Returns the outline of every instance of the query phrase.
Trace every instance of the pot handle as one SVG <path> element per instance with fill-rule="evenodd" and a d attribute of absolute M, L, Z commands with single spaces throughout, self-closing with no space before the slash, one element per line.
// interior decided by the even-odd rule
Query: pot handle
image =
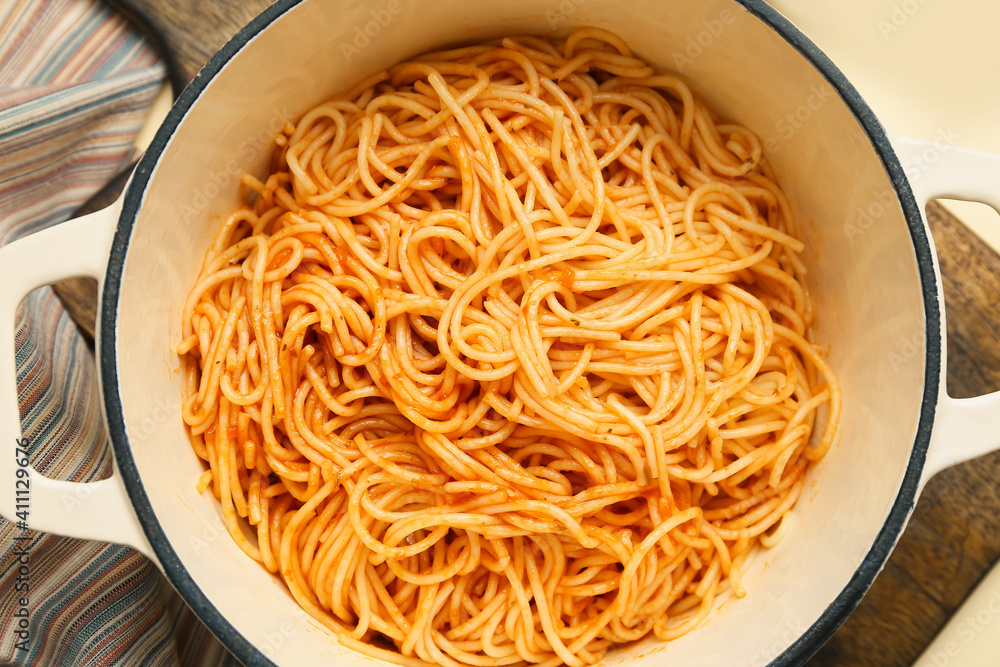
<path fill-rule="evenodd" d="M 982 202 L 1000 211 L 1000 155 L 961 148 L 941 142 L 929 142 L 893 135 L 891 142 L 904 167 L 922 214 L 926 217 L 923 208 L 931 199 L 946 198 Z M 936 473 L 952 465 L 978 457 L 1000 448 L 1000 391 L 971 398 L 956 399 L 946 393 L 946 326 L 942 317 L 942 344 L 940 388 L 933 429 L 920 486 Z M 936 251 L 934 257 L 938 293 L 942 293 Z"/>
<path fill-rule="evenodd" d="M 15 358 L 15 314 L 20 303 L 31 290 L 71 277 L 84 276 L 94 277 L 102 287 L 111 244 L 123 201 L 121 196 L 115 203 L 104 209 L 32 234 L 0 248 L 0 322 L 8 323 L 0 328 L 0 437 L 5 454 L 0 457 L 0 478 L 8 480 L 0 489 L 0 514 L 23 530 L 29 529 L 82 539 L 89 539 L 128 545 L 156 560 L 131 504 L 116 463 L 111 478 L 84 483 L 55 480 L 45 477 L 31 467 L 27 459 L 27 445 L 21 437 Z"/>

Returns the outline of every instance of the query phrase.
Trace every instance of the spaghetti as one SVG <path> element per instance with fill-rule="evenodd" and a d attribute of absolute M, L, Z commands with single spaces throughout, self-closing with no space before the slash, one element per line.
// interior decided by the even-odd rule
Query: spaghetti
<path fill-rule="evenodd" d="M 676 77 L 658 74 L 615 35 L 589 27 L 560 42 L 526 36 L 425 55 L 368 78 L 342 98 L 322 103 L 278 134 L 267 178 L 242 177 L 255 199 L 222 220 L 184 309 L 181 355 L 187 368 L 183 413 L 196 454 L 208 464 L 198 486 L 220 499 L 225 525 L 242 550 L 283 579 L 295 600 L 351 648 L 398 664 L 580 666 L 598 661 L 610 647 L 652 634 L 669 641 L 703 623 L 722 590 L 744 595 L 739 568 L 754 547 L 780 539 L 781 522 L 801 494 L 805 470 L 828 450 L 837 433 L 841 402 L 838 382 L 808 337 L 814 315 L 793 214 L 752 131 L 717 119 Z"/>

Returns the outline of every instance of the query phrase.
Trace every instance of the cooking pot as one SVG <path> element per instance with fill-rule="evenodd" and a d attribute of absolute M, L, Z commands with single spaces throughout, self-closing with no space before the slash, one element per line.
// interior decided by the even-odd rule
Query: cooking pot
<path fill-rule="evenodd" d="M 246 665 L 370 664 L 300 610 L 282 583 L 241 552 L 223 527 L 219 503 L 194 487 L 202 467 L 189 444 L 181 416 L 182 375 L 174 348 L 180 340 L 182 303 L 199 270 L 219 215 L 240 204 L 240 174 L 264 175 L 273 135 L 284 123 L 378 69 L 429 49 L 515 34 L 560 35 L 587 24 L 621 35 L 639 55 L 663 68 L 678 70 L 717 112 L 758 132 L 798 215 L 819 316 L 815 331 L 843 385 L 843 422 L 838 444 L 811 471 L 790 532 L 775 548 L 757 551 L 744 567 L 745 599 L 721 598 L 707 624 L 670 644 L 648 639 L 609 652 L 605 664 L 642 667 L 668 660 L 685 665 L 785 665 L 803 662 L 837 629 L 870 586 L 900 535 L 927 478 L 950 464 L 983 454 L 1000 444 L 1000 394 L 957 400 L 946 395 L 944 309 L 939 269 L 922 207 L 931 197 L 946 196 L 1000 204 L 1000 157 L 896 136 L 884 129 L 848 81 L 814 45 L 780 15 L 759 0 L 506 0 L 502 4 L 457 0 L 279 0 L 232 38 L 183 92 L 140 161 L 122 198 L 106 210 L 42 231 L 0 249 L 0 306 L 9 324 L 22 297 L 34 287 L 76 275 L 91 275 L 101 283 L 97 351 L 104 408 L 116 460 L 113 477 L 84 485 L 48 479 L 31 470 L 31 529 L 130 545 L 150 557 L 214 634 Z M 9 448 L 19 436 L 12 327 L 0 327 L 0 426 Z M 15 518 L 15 457 L 3 455 L 1 514 Z"/>

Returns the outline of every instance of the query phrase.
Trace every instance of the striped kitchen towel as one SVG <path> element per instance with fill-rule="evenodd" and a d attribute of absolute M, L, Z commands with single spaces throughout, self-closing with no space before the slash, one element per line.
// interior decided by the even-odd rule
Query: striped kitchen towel
<path fill-rule="evenodd" d="M 0 0 L 0 245 L 62 221 L 127 165 L 134 154 L 133 141 L 165 75 L 163 67 L 140 33 L 98 0 Z M 22 531 L 0 517 L 0 663 L 48 666 L 133 665 L 217 665 L 232 660 L 169 588 L 153 564 L 130 548 Z M 111 453 L 101 414 L 93 355 L 50 287 L 36 290 L 20 305 L 15 322 L 0 322 L 16 328 L 16 359 L 22 433 L 31 441 L 31 464 L 45 476 L 82 482 L 103 478 L 111 473 Z M 28 597 L 29 631 L 18 635 L 21 597 Z M 30 575 L 19 579 L 19 553 L 30 554 Z"/>

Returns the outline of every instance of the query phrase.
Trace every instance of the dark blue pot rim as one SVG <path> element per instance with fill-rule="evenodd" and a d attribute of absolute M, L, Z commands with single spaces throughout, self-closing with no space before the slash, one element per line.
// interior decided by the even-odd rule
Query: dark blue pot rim
<path fill-rule="evenodd" d="M 786 19 L 760 0 L 734 0 L 778 33 L 804 56 L 826 79 L 852 111 L 881 160 L 902 205 L 917 259 L 925 310 L 927 352 L 924 389 L 917 432 L 907 469 L 895 502 L 875 542 L 845 588 L 819 618 L 789 648 L 769 663 L 770 667 L 782 667 L 802 664 L 828 640 L 856 607 L 889 556 L 915 504 L 935 414 L 941 367 L 940 309 L 932 253 L 920 209 L 883 127 L 853 86 L 823 52 Z M 117 462 L 129 496 L 147 538 L 172 585 L 202 621 L 236 658 L 249 667 L 275 665 L 252 641 L 236 630 L 209 600 L 183 566 L 156 517 L 131 454 L 118 389 L 116 321 L 122 270 L 134 221 L 154 167 L 175 129 L 215 75 L 256 35 L 303 0 L 279 0 L 238 32 L 209 62 L 180 95 L 133 173 L 113 242 L 102 298 L 99 360 L 108 427 Z"/>

